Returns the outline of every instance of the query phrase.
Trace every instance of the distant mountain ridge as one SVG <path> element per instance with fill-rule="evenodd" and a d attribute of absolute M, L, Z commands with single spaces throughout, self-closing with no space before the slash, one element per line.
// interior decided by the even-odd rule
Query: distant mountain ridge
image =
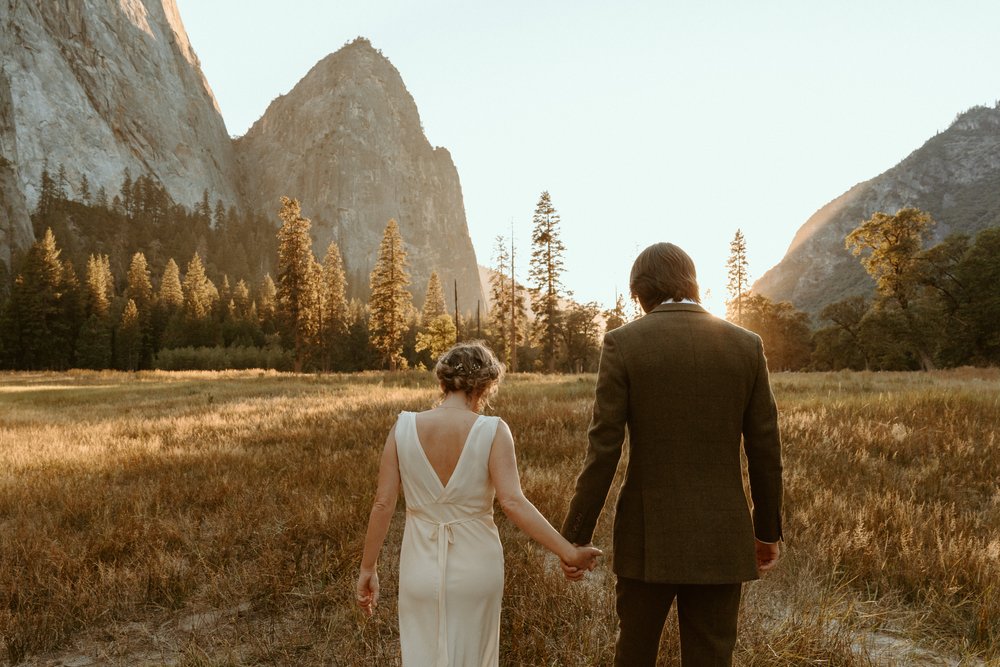
<path fill-rule="evenodd" d="M 873 293 L 874 284 L 855 257 L 845 248 L 844 237 L 877 210 L 892 214 L 902 207 L 914 206 L 928 211 L 937 223 L 929 243 L 935 243 L 952 233 L 974 234 L 984 228 L 1000 226 L 1000 106 L 993 107 L 975 107 L 959 115 L 949 127 L 930 139 L 897 165 L 871 180 L 860 183 L 819 209 L 796 233 L 783 259 L 753 285 L 753 291 L 778 301 L 789 301 L 799 308 L 815 315 L 826 305 L 852 295 Z"/>

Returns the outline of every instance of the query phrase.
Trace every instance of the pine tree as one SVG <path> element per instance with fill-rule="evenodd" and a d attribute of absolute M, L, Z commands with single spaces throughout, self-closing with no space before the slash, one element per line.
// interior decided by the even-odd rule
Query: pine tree
<path fill-rule="evenodd" d="M 213 221 L 215 229 L 221 233 L 225 230 L 226 218 L 226 210 L 221 198 L 216 203 L 214 211 L 214 217 Z"/>
<path fill-rule="evenodd" d="M 133 217 L 137 219 L 146 214 L 149 208 L 149 193 L 151 189 L 151 179 L 145 175 L 141 175 L 132 183 Z"/>
<path fill-rule="evenodd" d="M 77 363 L 84 368 L 101 369 L 110 368 L 112 359 L 112 320 L 110 309 L 114 294 L 110 269 L 110 260 L 106 255 L 92 255 L 88 259 L 86 270 L 83 301 L 85 321 L 81 329 L 77 352 Z"/>
<path fill-rule="evenodd" d="M 409 284 L 409 277 L 406 270 L 406 257 L 397 223 L 394 219 L 390 219 L 385 229 L 375 266 L 370 276 L 371 295 L 369 302 L 370 317 L 369 332 L 371 343 L 391 370 L 395 370 L 402 365 L 402 341 L 412 303 L 412 297 L 406 288 Z"/>
<path fill-rule="evenodd" d="M 163 273 L 157 298 L 158 303 L 171 312 L 178 310 L 184 305 L 184 295 L 180 279 L 179 267 L 172 257 L 168 261 Z"/>
<path fill-rule="evenodd" d="M 154 351 L 154 338 L 153 315 L 154 305 L 153 291 L 150 273 L 145 256 L 142 252 L 136 252 L 133 256 L 128 270 L 125 297 L 135 303 L 138 312 L 141 340 L 138 367 L 147 367 L 151 364 Z"/>
<path fill-rule="evenodd" d="M 240 279 L 237 283 L 233 291 L 233 300 L 236 311 L 236 317 L 240 319 L 248 319 L 251 302 L 249 288 L 245 280 Z"/>
<path fill-rule="evenodd" d="M 318 336 L 321 311 L 320 271 L 313 254 L 310 233 L 311 222 L 302 216 L 299 201 L 282 196 L 279 216 L 283 223 L 277 234 L 279 243 L 278 254 L 277 313 L 282 335 L 286 344 L 294 350 L 295 372 L 301 372 Z"/>
<path fill-rule="evenodd" d="M 110 257 L 106 254 L 99 256 L 101 269 L 103 273 L 103 281 L 106 291 L 106 295 L 109 302 L 113 301 L 117 294 L 114 278 L 111 267 Z"/>
<path fill-rule="evenodd" d="M 63 266 L 60 290 L 60 312 L 59 323 L 56 336 L 64 341 L 65 347 L 61 352 L 62 364 L 69 365 L 73 364 L 79 333 L 85 318 L 85 310 L 84 295 L 73 264 L 67 258 L 62 261 Z"/>
<path fill-rule="evenodd" d="M 541 195 L 533 217 L 532 252 L 529 267 L 529 275 L 531 282 L 532 309 L 535 315 L 535 322 L 543 347 L 542 352 L 543 362 L 549 372 L 554 371 L 558 344 L 560 337 L 560 299 L 569 294 L 562 284 L 565 248 L 560 239 L 560 217 L 552 205 L 549 193 L 545 190 Z"/>
<path fill-rule="evenodd" d="M 221 325 L 212 317 L 219 298 L 218 290 L 206 274 L 200 255 L 196 251 L 186 268 L 185 274 L 181 283 L 183 300 L 180 308 L 161 306 L 161 316 L 168 315 L 163 336 L 163 347 L 202 346 L 216 346 L 222 343 Z"/>
<path fill-rule="evenodd" d="M 265 342 L 255 304 L 251 299 L 250 290 L 245 280 L 240 279 L 232 289 L 232 295 L 223 310 L 222 319 L 222 332 L 224 346 L 263 346 Z"/>
<path fill-rule="evenodd" d="M 58 168 L 56 181 L 55 185 L 56 189 L 56 195 L 59 201 L 64 202 L 69 198 L 67 189 L 68 185 L 68 179 L 66 170 L 64 164 L 60 163 Z"/>
<path fill-rule="evenodd" d="M 348 333 L 349 319 L 348 304 L 346 296 L 347 286 L 341 255 L 336 242 L 330 242 L 323 263 L 323 292 L 322 333 L 324 356 L 324 367 L 329 369 L 332 362 L 340 357 L 338 353 L 344 350 L 344 339 Z"/>
<path fill-rule="evenodd" d="M 525 298 L 524 288 L 517 283 L 515 270 L 516 260 L 516 249 L 513 230 L 513 221 L 511 222 L 510 261 L 509 281 L 512 298 L 510 313 L 510 333 L 509 342 L 510 356 L 509 372 L 516 372 L 518 365 L 518 348 L 527 337 L 528 324 L 526 315 Z"/>
<path fill-rule="evenodd" d="M 171 347 L 177 345 L 181 345 L 183 336 L 179 334 L 178 330 L 183 328 L 181 323 L 184 300 L 183 289 L 181 283 L 179 267 L 173 258 L 169 258 L 162 274 L 158 290 L 155 297 L 152 318 L 152 327 L 151 346 L 154 352 L 162 347 Z"/>
<path fill-rule="evenodd" d="M 71 359 L 73 346 L 70 323 L 66 322 L 67 298 L 77 297 L 65 293 L 65 266 L 60 257 L 61 253 L 51 229 L 47 229 L 43 237 L 31 246 L 13 286 L 5 324 L 5 351 L 14 367 L 28 369 L 58 369 L 66 367 Z"/>
<path fill-rule="evenodd" d="M 182 284 L 183 294 L 183 307 L 185 315 L 191 324 L 197 324 L 205 321 L 210 318 L 213 306 L 219 296 L 217 289 L 207 276 L 200 255 L 196 252 L 188 264 Z"/>
<path fill-rule="evenodd" d="M 128 299 L 121 315 L 114 341 L 117 365 L 122 370 L 134 371 L 138 368 L 142 347 L 142 334 L 140 316 L 135 300 Z"/>
<path fill-rule="evenodd" d="M 317 360 L 322 364 L 324 359 L 323 318 L 325 313 L 326 299 L 324 288 L 324 275 L 323 266 L 315 259 L 310 250 L 306 287 L 303 304 L 303 313 L 306 319 L 300 323 L 304 327 L 303 332 L 307 337 L 306 360 Z"/>
<path fill-rule="evenodd" d="M 90 188 L 89 180 L 86 174 L 82 174 L 79 187 L 80 195 L 80 200 L 85 204 L 89 206 L 91 203 L 92 194 Z"/>
<path fill-rule="evenodd" d="M 219 289 L 219 298 L 217 304 L 216 304 L 220 312 L 219 313 L 220 317 L 225 314 L 225 311 L 233 297 L 232 288 L 229 279 L 228 274 L 223 274 L 223 278 L 222 283 Z"/>
<path fill-rule="evenodd" d="M 742 230 L 738 228 L 730 245 L 730 254 L 726 264 L 728 273 L 727 292 L 729 296 L 727 303 L 730 319 L 737 324 L 743 324 L 744 320 L 743 309 L 743 303 L 746 295 L 749 290 L 749 277 L 746 242 Z"/>
<path fill-rule="evenodd" d="M 502 235 L 498 235 L 495 240 L 493 256 L 493 264 L 489 275 L 491 308 L 489 314 L 490 324 L 495 333 L 493 348 L 500 358 L 510 367 L 510 339 L 509 332 L 511 320 L 510 303 L 510 285 L 508 279 L 508 275 L 510 267 L 510 257 L 505 239 Z"/>
<path fill-rule="evenodd" d="M 39 198 L 37 206 L 37 214 L 43 218 L 47 218 L 54 209 L 57 197 L 56 190 L 56 185 L 46 165 L 42 168 Z"/>
<path fill-rule="evenodd" d="M 511 255 L 504 237 L 497 235 L 494 248 L 493 265 L 489 279 L 491 308 L 489 314 L 490 327 L 493 331 L 493 348 L 508 367 L 512 369 L 514 362 L 513 347 L 523 342 L 523 327 L 519 327 L 518 322 L 526 322 L 526 310 L 523 289 L 512 277 Z"/>
<path fill-rule="evenodd" d="M 255 325 L 260 329 L 260 324 L 261 320 L 258 311 L 256 301 L 251 301 L 250 305 L 247 311 L 246 319 L 251 323 Z"/>
<path fill-rule="evenodd" d="M 212 209 L 210 203 L 209 191 L 204 188 L 201 200 L 195 205 L 195 214 L 206 228 L 211 225 L 212 217 Z"/>
<path fill-rule="evenodd" d="M 436 271 L 432 271 L 428 281 L 425 298 L 422 310 L 422 320 L 425 326 L 435 318 L 448 312 L 441 283 Z"/>
<path fill-rule="evenodd" d="M 264 275 L 259 290 L 258 299 L 255 301 L 260 320 L 261 328 L 265 334 L 272 334 L 276 332 L 277 328 L 276 317 L 277 319 L 277 288 L 269 273 Z"/>
<path fill-rule="evenodd" d="M 358 299 L 352 299 L 349 303 L 349 323 L 342 370 L 349 371 L 358 371 L 376 368 L 380 360 L 380 353 L 372 346 L 369 327 L 370 313 L 366 304 Z"/>
<path fill-rule="evenodd" d="M 86 283 L 85 298 L 87 316 L 94 315 L 102 319 L 107 317 L 113 295 L 113 287 L 108 284 L 110 272 L 110 260 L 105 256 L 91 254 L 88 259 L 85 279 Z"/>
<path fill-rule="evenodd" d="M 442 313 L 429 320 L 424 320 L 423 330 L 416 334 L 415 352 L 428 351 L 432 359 L 436 359 L 453 346 L 456 341 L 457 331 L 451 317 L 446 313 Z"/>
<path fill-rule="evenodd" d="M 136 252 L 133 256 L 127 274 L 127 285 L 125 293 L 126 298 L 133 300 L 140 312 L 150 307 L 153 299 L 153 291 L 149 269 L 145 256 L 142 252 Z"/>
<path fill-rule="evenodd" d="M 134 214 L 133 181 L 129 169 L 125 168 L 123 176 L 123 181 L 118 195 L 116 196 L 120 205 L 122 212 L 127 219 L 132 219 Z"/>

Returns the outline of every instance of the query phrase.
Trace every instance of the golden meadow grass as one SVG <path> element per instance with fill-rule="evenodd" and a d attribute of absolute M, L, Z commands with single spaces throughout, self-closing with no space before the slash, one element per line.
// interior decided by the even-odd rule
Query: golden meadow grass
<path fill-rule="evenodd" d="M 36 664 L 168 664 L 391 665 L 399 662 L 394 600 L 402 501 L 381 561 L 383 601 L 374 619 L 364 622 L 353 606 L 353 589 L 381 446 L 398 410 L 426 408 L 437 396 L 429 375 L 414 373 L 315 377 L 252 372 L 198 373 L 138 373 L 7 374 L 0 381 L 0 662 Z M 928 374 L 853 374 L 775 375 L 786 464 L 786 556 L 777 573 L 747 587 L 736 662 L 741 665 L 1000 664 L 1000 490 L 1000 371 L 963 370 Z M 554 562 L 497 514 L 507 562 L 502 634 L 503 665 L 608 665 L 614 642 L 613 579 L 605 566 L 579 586 L 564 582 Z M 555 524 L 561 520 L 583 455 L 594 377 L 516 376 L 508 381 L 493 405 L 515 432 L 525 492 Z M 678 665 L 676 632 L 664 633 L 662 665 Z M 595 540 L 610 549 L 610 514 L 605 514 Z"/>

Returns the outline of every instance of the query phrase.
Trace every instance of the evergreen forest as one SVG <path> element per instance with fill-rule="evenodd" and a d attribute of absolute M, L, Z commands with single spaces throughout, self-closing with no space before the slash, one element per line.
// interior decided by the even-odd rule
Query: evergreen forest
<path fill-rule="evenodd" d="M 641 315 L 637 305 L 619 294 L 612 309 L 575 301 L 565 283 L 560 218 L 548 192 L 541 193 L 532 221 L 531 247 L 525 254 L 527 286 L 514 277 L 522 259 L 511 241 L 498 235 L 491 259 L 489 312 L 448 313 L 438 272 L 431 273 L 423 305 L 412 302 L 404 238 L 397 222 L 387 221 L 374 269 L 367 275 L 349 271 L 335 242 L 317 259 L 308 221 L 297 201 L 283 197 L 277 216 L 243 212 L 211 200 L 208 191 L 192 209 L 173 202 L 155 178 L 125 174 L 118 192 L 92 191 L 85 178 L 73 188 L 79 199 L 69 199 L 64 169 L 43 172 L 40 196 L 32 221 L 37 241 L 25 252 L 0 261 L 0 367 L 19 370 L 112 369 L 269 369 L 336 372 L 432 367 L 436 358 L 458 340 L 485 339 L 512 371 L 593 372 L 598 366 L 602 334 Z M 909 208 L 863 221 L 844 241 L 874 281 L 873 295 L 860 294 L 826 306 L 816 321 L 786 302 L 776 303 L 750 290 L 747 241 L 738 229 L 730 247 L 727 319 L 761 335 L 771 370 L 908 370 L 1000 364 L 1000 228 L 988 228 L 975 236 L 955 235 L 928 249 L 924 242 L 935 223 L 926 212 Z"/>

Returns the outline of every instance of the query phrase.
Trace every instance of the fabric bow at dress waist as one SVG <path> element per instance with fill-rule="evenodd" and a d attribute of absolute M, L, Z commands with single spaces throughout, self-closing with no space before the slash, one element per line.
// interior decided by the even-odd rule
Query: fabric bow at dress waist
<path fill-rule="evenodd" d="M 439 572 L 437 659 L 435 667 L 448 667 L 446 596 L 446 581 L 448 550 L 448 546 L 454 542 L 453 526 L 480 520 L 487 517 L 492 516 L 492 508 L 476 514 L 444 522 L 438 521 L 428 516 L 418 508 L 407 508 L 406 514 L 408 518 L 412 518 L 429 526 L 428 537 L 437 541 L 437 560 Z"/>

